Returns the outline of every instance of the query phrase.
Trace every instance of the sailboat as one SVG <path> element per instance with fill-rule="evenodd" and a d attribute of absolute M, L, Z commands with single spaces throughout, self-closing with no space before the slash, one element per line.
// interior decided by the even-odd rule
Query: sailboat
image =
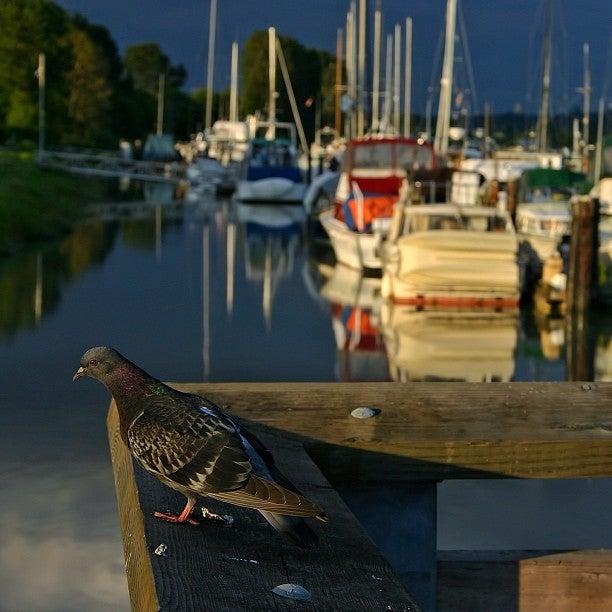
<path fill-rule="evenodd" d="M 246 153 L 235 197 L 242 202 L 274 204 L 275 203 L 301 203 L 306 190 L 306 184 L 298 162 L 299 158 L 295 125 L 276 122 L 276 56 L 277 42 L 275 28 L 269 28 L 269 121 L 256 124 L 253 136 Z M 257 133 L 262 128 L 266 129 L 263 137 Z M 284 131 L 284 136 L 278 133 Z"/>

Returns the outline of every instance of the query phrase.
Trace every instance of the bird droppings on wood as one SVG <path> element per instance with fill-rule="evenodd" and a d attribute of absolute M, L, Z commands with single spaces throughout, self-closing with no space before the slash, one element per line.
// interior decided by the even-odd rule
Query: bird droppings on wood
<path fill-rule="evenodd" d="M 158 556 L 166 556 L 167 546 L 166 544 L 162 543 L 158 545 L 154 551 L 154 554 Z"/>
<path fill-rule="evenodd" d="M 377 408 L 365 407 L 358 407 L 351 412 L 351 416 L 358 419 L 365 419 L 374 417 L 381 413 L 381 410 Z"/>
<path fill-rule="evenodd" d="M 273 588 L 273 593 L 279 596 L 301 601 L 307 601 L 311 599 L 311 596 L 310 592 L 300 585 L 294 584 L 283 584 Z"/>
<path fill-rule="evenodd" d="M 252 559 L 248 559 L 235 557 L 229 556 L 230 557 L 226 557 L 231 560 L 236 561 L 246 562 L 254 564 L 259 564 L 259 561 Z"/>
<path fill-rule="evenodd" d="M 234 517 L 228 514 L 222 515 L 216 514 L 204 507 L 202 507 L 201 510 L 202 515 L 205 520 L 214 522 L 219 523 L 223 526 L 230 527 L 234 522 Z"/>

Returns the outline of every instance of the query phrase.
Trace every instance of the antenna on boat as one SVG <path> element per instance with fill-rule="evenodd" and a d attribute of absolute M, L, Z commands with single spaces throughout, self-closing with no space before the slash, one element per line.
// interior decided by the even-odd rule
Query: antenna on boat
<path fill-rule="evenodd" d="M 205 118 L 205 130 L 211 129 L 212 124 L 212 113 L 213 91 L 215 41 L 216 29 L 217 0 L 211 0 L 209 24 L 208 56 L 207 75 L 206 95 Z"/>
<path fill-rule="evenodd" d="M 381 27 L 382 15 L 380 7 L 380 2 L 377 2 L 374 18 L 374 38 L 373 61 L 373 83 L 372 108 L 371 131 L 374 132 L 378 131 L 379 125 L 380 71 L 381 33 Z"/>
<path fill-rule="evenodd" d="M 238 57 L 239 51 L 238 42 L 234 41 L 232 44 L 231 63 L 230 102 L 229 118 L 231 122 L 238 122 Z"/>
<path fill-rule="evenodd" d="M 405 54 L 405 66 L 404 89 L 404 137 L 408 138 L 410 136 L 411 128 L 411 99 L 412 61 L 412 18 L 407 16 L 406 21 Z"/>
<path fill-rule="evenodd" d="M 551 58 L 552 28 L 552 0 L 547 0 L 546 15 L 546 29 L 544 49 L 544 65 L 542 85 L 542 93 L 539 123 L 539 135 L 538 139 L 539 149 L 543 153 L 547 148 L 548 118 L 549 108 L 550 86 Z"/>
<path fill-rule="evenodd" d="M 441 156 L 445 156 L 448 150 L 448 139 L 450 126 L 453 71 L 457 0 L 447 0 L 446 24 L 445 45 L 443 68 L 440 83 L 440 91 L 439 106 L 434 144 L 435 153 Z"/>
<path fill-rule="evenodd" d="M 268 115 L 269 126 L 267 132 L 266 137 L 271 140 L 275 140 L 276 116 L 276 35 L 274 26 L 268 29 L 268 35 L 269 75 Z"/>

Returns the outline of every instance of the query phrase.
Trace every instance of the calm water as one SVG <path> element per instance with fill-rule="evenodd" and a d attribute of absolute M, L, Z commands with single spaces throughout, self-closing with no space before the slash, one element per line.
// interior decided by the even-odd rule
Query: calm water
<path fill-rule="evenodd" d="M 71 376 L 85 347 L 110 343 L 162 379 L 181 381 L 308 381 L 416 379 L 525 380 L 565 380 L 566 372 L 562 325 L 536 320 L 528 311 L 519 318 L 483 322 L 427 319 L 373 308 L 374 285 L 315 258 L 294 210 L 253 210 L 211 200 L 178 206 L 135 203 L 112 207 L 97 207 L 89 219 L 59 243 L 0 262 L 0 458 L 0 485 L 3 503 L 0 518 L 0 610 L 119 610 L 129 608 L 105 426 L 109 397 L 104 389 L 90 380 L 73 385 Z M 439 488 L 439 548 L 458 549 L 612 547 L 606 513 L 612 497 L 609 480 L 557 482 L 488 481 L 443 483 Z M 612 376 L 611 321 L 599 316 L 595 328 L 594 372 L 599 380 Z M 148 200 L 162 202 L 172 196 L 159 189 L 147 192 Z"/>

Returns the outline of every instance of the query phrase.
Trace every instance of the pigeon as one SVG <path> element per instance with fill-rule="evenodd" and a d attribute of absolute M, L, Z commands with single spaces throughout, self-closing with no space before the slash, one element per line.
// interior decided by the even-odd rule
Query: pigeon
<path fill-rule="evenodd" d="M 111 347 L 95 347 L 85 351 L 73 381 L 86 376 L 96 379 L 105 385 L 113 396 L 118 410 L 121 439 L 144 469 L 166 485 L 182 493 L 188 500 L 180 515 L 157 512 L 153 516 L 168 522 L 195 525 L 200 523 L 191 515 L 198 497 L 208 497 L 234 505 L 258 510 L 273 528 L 287 539 L 303 548 L 309 548 L 317 542 L 317 536 L 303 517 L 313 517 L 325 522 L 328 518 L 319 507 L 304 497 L 276 466 L 271 452 L 250 432 L 240 426 L 211 401 L 198 395 L 181 392 L 161 383 Z M 203 508 L 204 519 L 223 518 Z"/>

